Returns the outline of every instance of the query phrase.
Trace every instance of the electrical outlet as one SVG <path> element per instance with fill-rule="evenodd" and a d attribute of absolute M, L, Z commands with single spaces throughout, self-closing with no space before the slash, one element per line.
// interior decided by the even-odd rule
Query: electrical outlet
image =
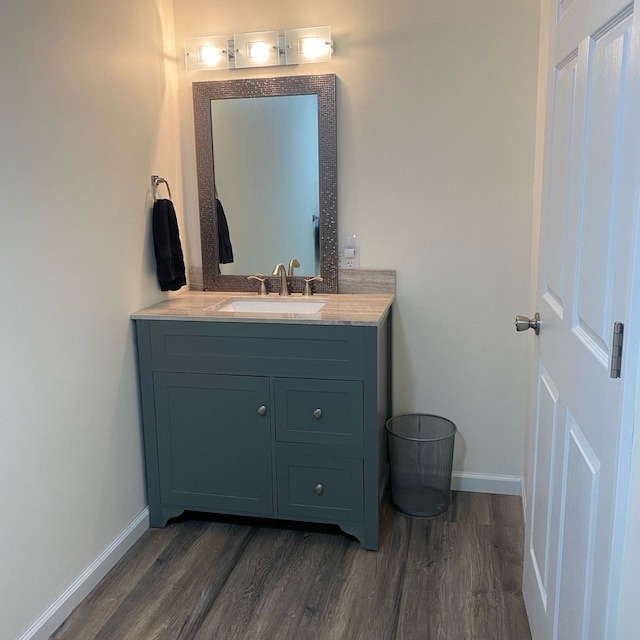
<path fill-rule="evenodd" d="M 348 235 L 345 239 L 345 244 L 339 247 L 339 269 L 360 269 L 360 250 L 357 244 L 357 240 L 355 235 Z"/>

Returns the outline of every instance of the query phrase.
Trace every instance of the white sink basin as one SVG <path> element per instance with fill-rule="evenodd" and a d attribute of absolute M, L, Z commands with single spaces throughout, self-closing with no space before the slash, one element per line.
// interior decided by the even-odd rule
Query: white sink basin
<path fill-rule="evenodd" d="M 310 298 L 296 298 L 292 299 L 287 297 L 279 298 L 271 298 L 263 297 L 261 298 L 231 298 L 227 299 L 222 302 L 207 308 L 206 311 L 212 311 L 228 313 L 273 314 L 314 314 L 321 310 L 328 300 L 319 298 L 314 299 Z"/>

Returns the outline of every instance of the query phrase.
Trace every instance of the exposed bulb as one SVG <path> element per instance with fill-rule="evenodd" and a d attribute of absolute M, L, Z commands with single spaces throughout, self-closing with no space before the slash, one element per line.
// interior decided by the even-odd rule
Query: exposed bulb
<path fill-rule="evenodd" d="M 247 53 L 246 54 L 247 58 L 251 58 L 256 62 L 260 64 L 264 63 L 268 60 L 269 56 L 269 49 L 265 41 L 258 41 L 254 42 L 250 42 L 246 44 Z"/>
<path fill-rule="evenodd" d="M 323 54 L 327 44 L 317 37 L 306 37 L 299 40 L 299 53 L 310 59 L 313 59 Z"/>
<path fill-rule="evenodd" d="M 207 64 L 215 64 L 219 61 L 221 57 L 221 53 L 219 49 L 214 45 L 206 45 L 198 48 L 197 61 Z"/>

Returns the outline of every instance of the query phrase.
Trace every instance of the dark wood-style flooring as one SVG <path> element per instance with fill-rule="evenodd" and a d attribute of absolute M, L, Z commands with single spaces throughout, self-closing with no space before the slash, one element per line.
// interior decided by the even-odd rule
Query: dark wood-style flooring
<path fill-rule="evenodd" d="M 382 517 L 380 550 L 376 552 L 364 551 L 358 542 L 333 528 L 189 514 L 163 529 L 149 529 L 135 545 L 53 635 L 50 640 L 366 640 L 531 640 L 521 589 L 523 546 L 523 523 L 520 497 L 454 492 L 451 507 L 445 514 L 432 518 L 413 518 L 386 506 Z"/>

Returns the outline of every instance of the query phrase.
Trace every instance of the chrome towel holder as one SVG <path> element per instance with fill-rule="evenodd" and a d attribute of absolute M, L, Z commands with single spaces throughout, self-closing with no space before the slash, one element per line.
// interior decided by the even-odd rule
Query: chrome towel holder
<path fill-rule="evenodd" d="M 151 178 L 152 192 L 154 201 L 158 200 L 157 199 L 157 189 L 159 185 L 164 183 L 166 185 L 170 201 L 172 198 L 170 187 L 168 181 L 164 178 L 157 175 L 152 175 Z"/>

